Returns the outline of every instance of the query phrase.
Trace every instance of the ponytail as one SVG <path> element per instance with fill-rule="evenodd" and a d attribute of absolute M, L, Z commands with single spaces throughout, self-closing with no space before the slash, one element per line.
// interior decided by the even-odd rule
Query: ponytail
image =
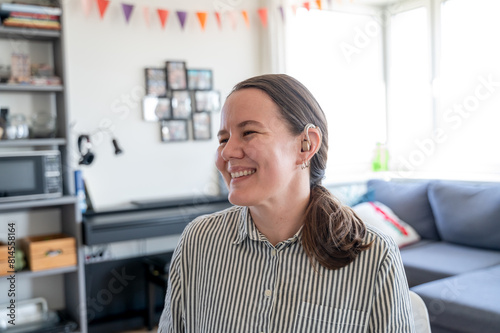
<path fill-rule="evenodd" d="M 310 202 L 306 210 L 305 223 L 303 229 L 302 244 L 306 253 L 314 266 L 316 262 L 328 269 L 336 270 L 346 266 L 357 258 L 359 254 L 370 247 L 372 243 L 365 243 L 364 238 L 366 231 L 365 225 L 350 207 L 344 205 L 337 199 L 324 187 L 320 185 L 316 185 L 311 188 Z"/>

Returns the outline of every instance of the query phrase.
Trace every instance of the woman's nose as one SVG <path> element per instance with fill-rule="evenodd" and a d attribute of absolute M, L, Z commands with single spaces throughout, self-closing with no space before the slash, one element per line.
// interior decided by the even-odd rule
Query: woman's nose
<path fill-rule="evenodd" d="M 228 140 L 222 149 L 221 153 L 221 157 L 226 161 L 228 161 L 231 159 L 238 158 L 242 158 L 244 154 L 240 142 L 236 139 L 228 139 Z"/>

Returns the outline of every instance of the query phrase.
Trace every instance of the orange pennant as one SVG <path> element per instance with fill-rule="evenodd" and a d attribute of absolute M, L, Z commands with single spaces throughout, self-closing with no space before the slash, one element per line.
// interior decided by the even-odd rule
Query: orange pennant
<path fill-rule="evenodd" d="M 103 18 L 110 2 L 110 0 L 97 0 L 97 2 L 99 9 L 101 19 Z"/>
<path fill-rule="evenodd" d="M 261 20 L 263 27 L 267 27 L 268 13 L 267 8 L 259 8 L 258 11 L 259 16 Z"/>
<path fill-rule="evenodd" d="M 159 16 L 162 28 L 165 28 L 166 23 L 169 13 L 169 11 L 164 9 L 157 9 L 158 15 Z"/>
<path fill-rule="evenodd" d="M 205 30 L 207 16 L 207 12 L 196 12 L 198 19 L 201 26 L 202 30 Z"/>
<path fill-rule="evenodd" d="M 322 10 L 322 1 L 320 0 L 316 0 L 316 4 L 319 10 Z"/>
<path fill-rule="evenodd" d="M 248 13 L 245 9 L 244 11 L 243 9 L 242 14 L 245 21 L 246 26 L 249 27 L 250 25 L 249 16 L 248 18 Z"/>
<path fill-rule="evenodd" d="M 216 19 L 219 29 L 223 29 L 222 28 L 221 16 L 219 12 L 215 12 Z"/>
<path fill-rule="evenodd" d="M 304 2 L 303 5 L 303 7 L 307 9 L 309 12 L 310 8 L 310 3 L 308 2 Z"/>

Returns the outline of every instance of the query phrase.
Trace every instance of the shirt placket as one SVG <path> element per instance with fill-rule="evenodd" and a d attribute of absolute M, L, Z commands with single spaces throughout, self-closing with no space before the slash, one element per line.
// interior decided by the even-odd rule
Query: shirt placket
<path fill-rule="evenodd" d="M 268 243 L 269 248 L 268 252 L 269 260 L 270 265 L 269 274 L 265 282 L 264 294 L 265 310 L 267 314 L 265 317 L 265 322 L 263 322 L 259 333 L 271 333 L 272 324 L 275 314 L 276 292 L 278 286 L 276 285 L 277 281 L 277 271 L 279 264 L 279 255 L 280 247 L 277 248 Z"/>

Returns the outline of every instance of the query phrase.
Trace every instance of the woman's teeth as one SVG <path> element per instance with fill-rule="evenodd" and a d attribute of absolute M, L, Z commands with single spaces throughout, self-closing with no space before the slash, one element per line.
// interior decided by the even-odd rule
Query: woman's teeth
<path fill-rule="evenodd" d="M 231 173 L 231 177 L 234 178 L 242 177 L 243 176 L 250 175 L 256 172 L 256 170 L 246 170 L 244 171 L 237 172 L 235 173 Z"/>

